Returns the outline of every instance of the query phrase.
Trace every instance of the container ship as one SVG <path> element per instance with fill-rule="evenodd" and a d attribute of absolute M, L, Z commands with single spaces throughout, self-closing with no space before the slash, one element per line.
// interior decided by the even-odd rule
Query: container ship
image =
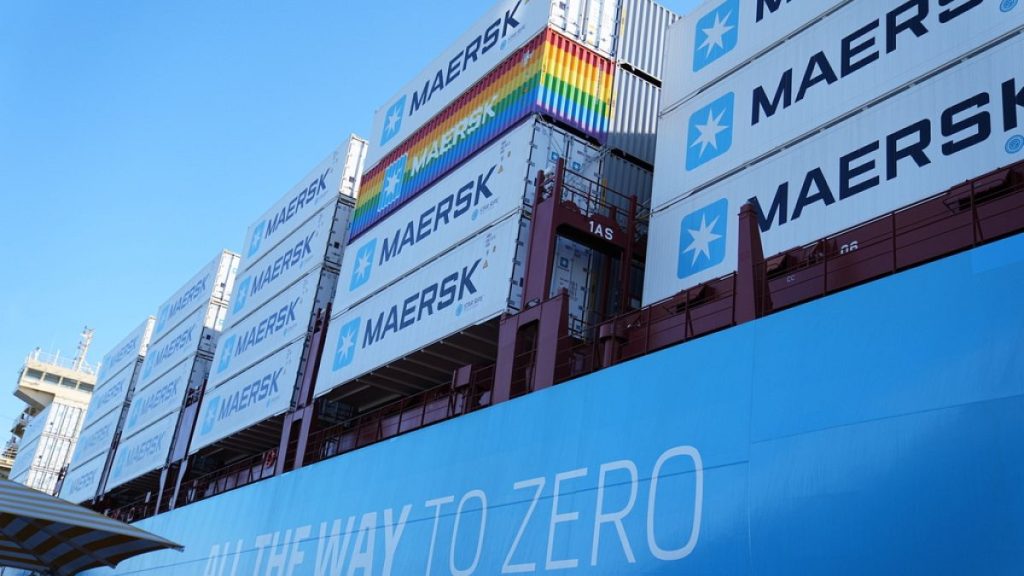
<path fill-rule="evenodd" d="M 375 112 L 373 134 L 344 142 L 247 230 L 241 252 L 222 251 L 106 356 L 73 460 L 60 482 L 60 496 L 179 542 L 187 549 L 145 555 L 93 574 L 205 575 L 612 574 L 1020 574 L 1024 566 L 1024 394 L 1024 122 L 1024 8 L 1014 0 L 815 1 L 710 0 L 682 18 L 649 0 L 501 1 Z"/>

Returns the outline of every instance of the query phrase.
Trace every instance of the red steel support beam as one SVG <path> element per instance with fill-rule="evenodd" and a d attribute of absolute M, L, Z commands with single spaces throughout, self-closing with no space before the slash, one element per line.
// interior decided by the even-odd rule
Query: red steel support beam
<path fill-rule="evenodd" d="M 537 345 L 535 352 L 533 365 L 530 369 L 532 373 L 533 391 L 553 386 L 561 339 L 568 333 L 568 309 L 569 301 L 567 292 L 563 289 L 557 296 L 514 316 L 505 316 L 501 320 L 498 351 L 492 404 L 496 404 L 510 399 L 513 374 L 515 370 L 517 337 L 521 328 L 534 322 L 538 322 Z"/>
<path fill-rule="evenodd" d="M 757 216 L 752 205 L 746 202 L 741 208 L 739 216 L 739 238 L 735 301 L 735 323 L 742 323 L 759 318 L 770 312 L 770 306 L 765 260 L 763 253 Z"/>
<path fill-rule="evenodd" d="M 282 431 L 275 468 L 275 477 L 289 470 L 302 468 L 312 423 L 315 417 L 315 403 L 313 398 L 315 391 L 315 385 L 332 308 L 329 303 L 314 324 L 308 347 L 308 353 L 302 379 L 299 385 L 296 406 L 286 414 L 282 426 Z M 293 431 L 297 426 L 297 445 L 292 466 L 288 467 L 288 452 Z"/>
<path fill-rule="evenodd" d="M 530 238 L 525 276 L 522 307 L 525 308 L 531 302 L 541 302 L 547 299 L 550 288 L 552 270 L 556 239 L 556 219 L 555 214 L 558 203 L 555 197 L 545 199 L 543 195 L 545 176 L 543 172 L 538 172 L 530 234 Z M 559 189 L 556 184 L 555 194 Z M 556 174 L 562 174 L 560 169 Z"/>

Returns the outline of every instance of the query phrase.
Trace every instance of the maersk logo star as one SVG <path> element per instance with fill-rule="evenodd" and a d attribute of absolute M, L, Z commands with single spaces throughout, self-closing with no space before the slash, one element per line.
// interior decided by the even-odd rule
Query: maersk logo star
<path fill-rule="evenodd" d="M 221 350 L 222 348 L 224 352 L 219 362 L 217 369 L 218 373 L 222 373 L 230 367 L 235 347 L 237 336 L 233 335 L 218 345 Z"/>
<path fill-rule="evenodd" d="M 385 145 L 401 131 L 402 121 L 405 111 L 406 97 L 404 96 L 388 109 L 384 122 L 381 138 L 381 145 Z"/>
<path fill-rule="evenodd" d="M 155 333 L 159 333 L 163 331 L 169 316 L 169 305 L 163 305 L 159 310 L 157 316 L 158 320 L 157 321 L 154 329 Z"/>
<path fill-rule="evenodd" d="M 252 279 L 252 277 L 246 277 L 233 292 L 232 297 L 232 310 L 233 314 L 237 314 L 245 307 Z"/>
<path fill-rule="evenodd" d="M 357 317 L 343 326 L 340 333 L 334 357 L 333 369 L 336 371 L 346 367 L 354 360 L 361 319 Z"/>
<path fill-rule="evenodd" d="M 143 378 L 147 378 L 151 375 L 154 368 L 154 362 L 150 362 L 150 358 L 148 356 L 144 362 L 143 369 Z"/>
<path fill-rule="evenodd" d="M 728 222 L 728 200 L 724 198 L 686 216 L 681 220 L 677 277 L 683 279 L 708 269 L 721 263 L 725 259 Z"/>
<path fill-rule="evenodd" d="M 251 257 L 259 251 L 266 226 L 266 221 L 263 221 L 254 229 L 252 237 L 250 240 L 250 246 L 246 257 Z"/>
<path fill-rule="evenodd" d="M 353 291 L 366 283 L 371 278 L 372 269 L 377 243 L 377 239 L 375 238 L 359 249 L 356 255 L 356 259 L 351 278 L 349 292 Z"/>
<path fill-rule="evenodd" d="M 201 428 L 201 433 L 204 435 L 211 433 L 217 421 L 217 413 L 218 413 L 221 400 L 218 396 L 210 399 L 207 407 L 208 411 Z"/>
<path fill-rule="evenodd" d="M 392 204 L 401 197 L 407 156 L 403 155 L 388 167 L 385 172 L 377 208 L 378 212 L 382 211 Z"/>
<path fill-rule="evenodd" d="M 735 97 L 734 93 L 730 92 L 703 108 L 693 113 L 690 118 L 689 122 L 686 157 L 686 169 L 690 171 L 723 154 L 731 148 L 733 131 L 733 113 Z"/>
<path fill-rule="evenodd" d="M 139 408 L 140 404 L 133 404 L 131 409 L 126 427 L 130 428 L 134 427 L 137 422 L 139 415 L 140 410 Z"/>
<path fill-rule="evenodd" d="M 738 40 L 739 12 L 739 0 L 729 0 L 705 15 L 696 23 L 693 65 L 693 71 L 696 72 L 715 61 L 735 48 Z"/>

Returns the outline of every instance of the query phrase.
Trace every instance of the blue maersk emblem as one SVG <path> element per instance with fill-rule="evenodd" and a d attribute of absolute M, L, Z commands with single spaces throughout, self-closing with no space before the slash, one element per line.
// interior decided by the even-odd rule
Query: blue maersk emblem
<path fill-rule="evenodd" d="M 159 310 L 157 316 L 158 319 L 155 326 L 154 331 L 156 333 L 161 333 L 165 326 L 168 319 L 169 313 L 169 305 L 164 304 Z"/>
<path fill-rule="evenodd" d="M 250 240 L 250 246 L 246 257 L 251 257 L 259 251 L 266 226 L 266 221 L 263 221 L 254 229 L 252 237 Z"/>
<path fill-rule="evenodd" d="M 736 47 L 738 39 L 739 17 L 739 0 L 728 0 L 698 20 L 695 26 L 695 36 L 693 63 L 693 71 L 697 72 L 731 51 Z"/>
<path fill-rule="evenodd" d="M 404 96 L 388 109 L 381 135 L 381 146 L 385 145 L 401 131 L 402 121 L 405 111 L 406 97 Z"/>
<path fill-rule="evenodd" d="M 134 427 L 138 420 L 140 414 L 141 408 L 141 404 L 133 404 L 129 416 L 128 421 L 126 426 L 130 428 L 130 427 Z"/>
<path fill-rule="evenodd" d="M 731 147 L 733 140 L 733 126 L 735 93 L 729 92 L 707 106 L 696 111 L 690 116 L 687 134 L 686 169 L 691 171 L 727 152 Z"/>
<path fill-rule="evenodd" d="M 358 250 L 356 257 L 356 262 L 353 269 L 349 290 L 350 292 L 355 290 L 366 283 L 370 279 L 377 245 L 377 239 L 375 238 Z"/>
<path fill-rule="evenodd" d="M 222 373 L 228 369 L 232 361 L 237 337 L 236 335 L 232 335 L 219 345 L 224 351 L 223 355 L 220 360 L 217 367 L 217 372 Z"/>
<path fill-rule="evenodd" d="M 335 371 L 341 370 L 351 364 L 355 357 L 357 341 L 361 322 L 361 318 L 357 317 L 343 326 L 340 332 L 338 342 L 334 356 L 333 369 Z"/>
<path fill-rule="evenodd" d="M 206 435 L 210 434 L 216 424 L 221 398 L 217 397 L 214 397 L 209 399 L 207 406 L 207 413 L 201 426 L 201 434 Z"/>
<path fill-rule="evenodd" d="M 252 279 L 252 276 L 245 278 L 238 286 L 232 295 L 232 313 L 237 314 L 245 307 Z"/>
<path fill-rule="evenodd" d="M 119 457 L 115 459 L 115 463 L 111 472 L 110 477 L 112 478 L 116 478 L 120 477 L 123 471 L 125 457 Z"/>
<path fill-rule="evenodd" d="M 392 204 L 401 196 L 403 185 L 407 155 L 403 155 L 394 162 L 386 169 L 378 202 L 378 212 L 382 211 Z"/>
<path fill-rule="evenodd" d="M 142 375 L 144 379 L 149 378 L 153 371 L 155 362 L 150 361 L 150 357 L 147 356 L 144 362 L 143 367 L 143 373 Z"/>
<path fill-rule="evenodd" d="M 726 252 L 726 240 L 728 224 L 728 200 L 723 198 L 684 217 L 681 221 L 677 277 L 683 279 L 718 265 L 724 261 Z"/>

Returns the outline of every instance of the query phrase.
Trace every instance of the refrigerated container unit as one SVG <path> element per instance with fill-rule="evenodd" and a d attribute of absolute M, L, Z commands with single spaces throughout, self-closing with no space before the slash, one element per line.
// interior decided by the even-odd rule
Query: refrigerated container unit
<path fill-rule="evenodd" d="M 665 57 L 661 79 L 663 90 L 661 113 L 666 113 L 751 62 L 756 60 L 801 32 L 811 27 L 822 18 L 840 7 L 853 4 L 853 0 L 824 0 L 816 2 L 753 2 L 738 0 L 707 0 L 670 25 L 665 40 Z"/>
<path fill-rule="evenodd" d="M 330 272 L 336 274 L 340 268 L 354 203 L 352 198 L 342 197 L 326 204 L 305 222 L 297 227 L 274 248 L 263 253 L 257 260 L 245 263 L 245 270 L 238 275 L 235 293 L 229 308 L 225 326 L 226 333 L 259 310 L 275 297 L 308 275 L 318 270 L 327 273 L 323 278 L 323 282 L 333 282 Z M 328 301 L 322 301 L 317 303 L 321 309 L 327 305 Z M 333 283 L 330 290 L 333 295 Z"/>
<path fill-rule="evenodd" d="M 58 399 L 51 403 L 33 418 L 26 430 L 10 473 L 11 480 L 49 494 L 54 494 L 57 490 L 60 475 L 69 462 L 82 426 L 86 405 L 62 399 Z"/>
<path fill-rule="evenodd" d="M 314 216 L 322 214 L 329 205 L 335 205 L 339 202 L 350 202 L 359 195 L 359 185 L 367 150 L 367 142 L 355 135 L 350 135 L 348 139 L 325 157 L 272 206 L 259 217 L 246 231 L 239 271 L 244 273 Z"/>

